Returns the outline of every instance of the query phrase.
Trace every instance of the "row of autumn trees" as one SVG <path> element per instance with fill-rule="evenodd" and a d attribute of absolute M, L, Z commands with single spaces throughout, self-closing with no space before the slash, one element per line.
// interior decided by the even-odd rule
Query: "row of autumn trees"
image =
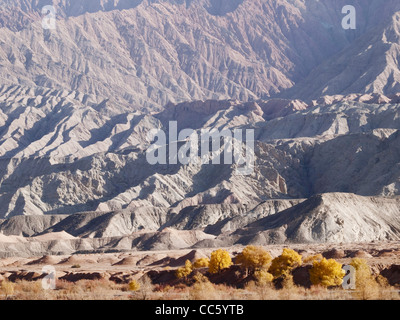
<path fill-rule="evenodd" d="M 301 255 L 292 249 L 284 248 L 281 255 L 273 259 L 270 254 L 261 247 L 251 245 L 244 248 L 242 252 L 236 257 L 235 263 L 241 267 L 247 276 L 252 275 L 260 283 L 268 283 L 278 278 L 288 279 L 292 278 L 291 271 L 305 263 L 311 262 L 312 266 L 309 270 L 310 280 L 313 285 L 319 285 L 327 287 L 337 286 L 342 284 L 345 272 L 342 268 L 342 264 L 333 259 L 329 259 L 323 258 L 320 254 L 308 257 L 303 260 Z M 214 274 L 228 268 L 233 264 L 229 253 L 221 248 L 212 252 L 210 259 L 206 258 L 197 259 L 193 264 L 187 259 L 185 266 L 177 269 L 175 274 L 179 278 L 187 278 L 196 268 L 208 268 L 209 273 Z M 355 258 L 350 264 L 366 278 L 371 275 L 369 268 L 364 260 Z"/>

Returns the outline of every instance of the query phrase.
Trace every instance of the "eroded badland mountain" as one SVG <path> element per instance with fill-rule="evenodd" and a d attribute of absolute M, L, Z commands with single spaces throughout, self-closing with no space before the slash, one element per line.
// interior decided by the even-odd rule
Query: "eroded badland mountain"
<path fill-rule="evenodd" d="M 41 10 L 47 1 L 19 1 L 3 1 L 0 15 L 0 256 L 33 256 L 116 251 L 209 248 L 251 244 L 267 245 L 287 243 L 342 243 L 399 241 L 400 235 L 400 122 L 399 65 L 400 3 L 396 1 L 351 1 L 357 12 L 357 30 L 344 30 L 341 25 L 343 7 L 349 1 L 274 1 L 270 0 L 234 1 L 96 1 L 58 0 L 53 2 L 57 18 L 55 30 L 43 30 Z M 152 143 L 147 137 L 151 129 L 168 130 L 174 121 L 180 129 L 190 128 L 199 134 L 204 129 L 254 129 L 255 156 L 252 174 L 240 175 L 237 164 L 150 164 L 145 154 Z"/>

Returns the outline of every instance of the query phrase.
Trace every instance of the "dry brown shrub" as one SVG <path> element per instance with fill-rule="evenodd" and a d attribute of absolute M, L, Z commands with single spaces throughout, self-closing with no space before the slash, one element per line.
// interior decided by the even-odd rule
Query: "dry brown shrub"
<path fill-rule="evenodd" d="M 134 300 L 150 300 L 152 296 L 154 291 L 154 287 L 150 278 L 146 274 L 137 281 L 140 286 L 140 288 L 131 294 L 133 295 L 129 296 Z"/>
<path fill-rule="evenodd" d="M 200 273 L 198 273 L 192 278 L 196 281 L 195 282 L 189 289 L 189 296 L 191 300 L 211 300 L 215 299 L 215 295 L 216 291 L 214 285 L 210 282 L 208 278 Z"/>
<path fill-rule="evenodd" d="M 276 299 L 277 293 L 273 286 L 271 282 L 267 283 L 258 282 L 254 281 L 251 281 L 245 285 L 245 292 L 243 292 L 243 295 L 248 295 L 250 299 L 257 300 L 272 300 Z"/>

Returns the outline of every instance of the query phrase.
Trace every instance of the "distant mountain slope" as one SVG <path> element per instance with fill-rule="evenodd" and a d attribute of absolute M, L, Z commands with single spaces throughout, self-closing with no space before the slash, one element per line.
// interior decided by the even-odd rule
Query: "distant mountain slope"
<path fill-rule="evenodd" d="M 169 106 L 159 114 L 121 113 L 117 104 L 82 104 L 83 97 L 56 91 L 36 95 L 20 88 L 4 89 L 0 106 L 3 125 L 0 129 L 0 166 L 2 174 L 0 178 L 0 217 L 10 217 L 15 215 L 68 214 L 86 211 L 111 211 L 141 207 L 175 208 L 179 211 L 185 207 L 204 204 L 239 203 L 246 204 L 273 199 L 307 198 L 314 194 L 328 192 L 350 192 L 361 195 L 400 195 L 399 132 L 400 126 L 399 105 L 385 103 L 389 98 L 368 96 L 327 97 L 308 106 L 301 101 L 273 100 L 242 103 L 235 101 L 217 101 L 195 102 Z M 202 129 L 213 128 L 219 129 L 250 128 L 255 130 L 255 155 L 254 172 L 249 175 L 236 175 L 236 164 L 209 165 L 205 164 L 175 165 L 150 165 L 146 159 L 146 151 L 150 144 L 146 134 L 153 128 L 159 128 L 168 133 L 169 121 L 178 121 L 180 129 L 191 127 L 200 134 Z M 374 103 L 378 98 L 383 103 Z"/>
<path fill-rule="evenodd" d="M 0 229 L 9 236 L 0 233 L 0 257 L 22 256 L 61 255 L 80 253 L 109 252 L 121 252 L 133 250 L 163 250 L 214 247 L 225 247 L 252 244 L 256 245 L 314 243 L 364 243 L 394 241 L 400 241 L 400 198 L 363 197 L 347 193 L 329 193 L 314 196 L 304 201 L 270 201 L 247 209 L 239 206 L 217 206 L 213 205 L 188 208 L 181 212 L 181 217 L 191 218 L 201 211 L 209 212 L 196 217 L 198 222 L 203 217 L 203 225 L 185 230 L 176 225 L 174 230 L 169 227 L 160 229 L 152 223 L 148 224 L 149 229 L 134 229 L 145 220 L 147 224 L 153 218 L 168 217 L 161 211 L 144 214 L 144 210 L 135 210 L 131 212 L 81 213 L 63 217 L 60 222 L 52 221 L 53 226 L 47 228 L 43 226 L 43 233 L 34 232 L 30 238 L 12 235 L 19 231 L 15 229 L 9 229 L 0 224 Z M 42 217 L 20 216 L 18 220 L 37 226 Z M 217 209 L 221 209 L 226 218 L 217 221 L 220 212 L 213 214 Z M 68 232 L 80 237 L 73 237 Z M 17 220 L 13 218 L 8 221 Z"/>
<path fill-rule="evenodd" d="M 41 24 L 41 9 L 48 1 L 7 0 L 0 10 L 0 23 L 3 27 L 0 36 L 0 84 L 59 89 L 93 95 L 98 103 L 106 99 L 119 102 L 132 109 L 159 110 L 170 101 L 175 103 L 192 100 L 218 99 L 236 99 L 246 101 L 273 96 L 295 86 L 286 96 L 308 100 L 322 94 L 378 92 L 390 94 L 397 90 L 396 47 L 389 49 L 389 43 L 393 43 L 397 31 L 395 14 L 400 8 L 398 1 L 368 0 L 352 0 L 357 10 L 357 29 L 345 31 L 341 28 L 342 8 L 349 1 L 306 1 L 244 0 L 154 1 L 60 0 L 54 1 L 58 17 L 56 30 L 43 30 Z M 382 33 L 382 22 L 393 21 Z"/>
<path fill-rule="evenodd" d="M 400 12 L 396 12 L 390 17 L 386 23 L 378 26 L 356 40 L 351 45 L 321 64 L 312 71 L 310 75 L 283 94 L 286 97 L 295 97 L 309 101 L 324 95 L 346 94 L 357 93 L 380 93 L 388 95 L 400 92 L 400 71 L 398 62 L 400 57 Z"/>
<path fill-rule="evenodd" d="M 372 197 L 363 197 L 341 193 L 329 194 L 317 195 L 291 208 L 274 215 L 259 220 L 233 233 L 231 237 L 237 242 L 245 244 L 246 243 L 268 244 L 275 243 L 350 243 L 393 240 L 400 240 L 400 198 L 391 199 Z"/>

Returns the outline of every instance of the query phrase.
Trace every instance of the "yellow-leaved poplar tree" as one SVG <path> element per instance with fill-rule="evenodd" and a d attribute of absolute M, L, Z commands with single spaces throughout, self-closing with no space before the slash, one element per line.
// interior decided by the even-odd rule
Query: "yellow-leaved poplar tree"
<path fill-rule="evenodd" d="M 265 285 L 271 283 L 273 280 L 274 276 L 264 269 L 265 270 L 258 270 L 254 272 L 254 275 L 256 279 L 258 284 Z"/>
<path fill-rule="evenodd" d="M 129 290 L 132 291 L 138 291 L 140 288 L 141 287 L 139 283 L 137 282 L 139 281 L 133 280 L 129 282 Z"/>
<path fill-rule="evenodd" d="M 232 261 L 230 256 L 228 252 L 227 251 L 222 249 L 218 249 L 218 250 L 212 252 L 211 254 L 211 258 L 209 264 L 209 272 L 212 273 L 218 273 L 224 269 L 228 268 L 232 265 Z"/>
<path fill-rule="evenodd" d="M 333 259 L 328 259 L 324 258 L 321 260 L 314 260 L 313 267 L 309 270 L 310 278 L 312 284 L 326 286 L 324 287 L 338 286 L 342 284 L 345 272 L 342 268 L 342 264 Z"/>
<path fill-rule="evenodd" d="M 381 289 L 387 287 L 384 285 L 380 285 L 380 281 L 379 283 L 372 274 L 370 267 L 365 259 L 357 258 L 353 258 L 349 264 L 355 268 L 356 295 L 359 298 L 363 300 L 375 299 L 379 296 Z"/>
<path fill-rule="evenodd" d="M 277 278 L 285 274 L 289 274 L 291 270 L 292 270 L 297 267 L 302 265 L 302 256 L 292 249 L 284 248 L 282 254 L 279 256 L 273 259 L 271 265 L 269 269 L 269 272 L 276 278 Z"/>
<path fill-rule="evenodd" d="M 191 262 L 189 261 L 191 260 L 186 260 L 185 265 L 184 267 L 181 267 L 176 270 L 176 277 L 179 279 L 188 277 L 192 272 L 193 271 L 193 267 Z"/>
<path fill-rule="evenodd" d="M 350 261 L 350 265 L 354 267 L 356 271 L 355 275 L 356 277 L 356 286 L 359 287 L 365 284 L 365 282 L 370 282 L 368 281 L 373 280 L 372 274 L 370 268 L 365 259 L 357 258 L 353 258 L 351 262 Z"/>
<path fill-rule="evenodd" d="M 272 258 L 270 254 L 261 247 L 250 245 L 245 247 L 241 253 L 237 257 L 236 262 L 246 269 L 246 272 L 254 273 L 255 271 L 263 269 L 268 268 L 271 262 Z"/>
<path fill-rule="evenodd" d="M 202 258 L 197 259 L 194 263 L 193 266 L 193 267 L 197 269 L 198 268 L 204 268 L 209 267 L 210 259 L 206 257 Z"/>

